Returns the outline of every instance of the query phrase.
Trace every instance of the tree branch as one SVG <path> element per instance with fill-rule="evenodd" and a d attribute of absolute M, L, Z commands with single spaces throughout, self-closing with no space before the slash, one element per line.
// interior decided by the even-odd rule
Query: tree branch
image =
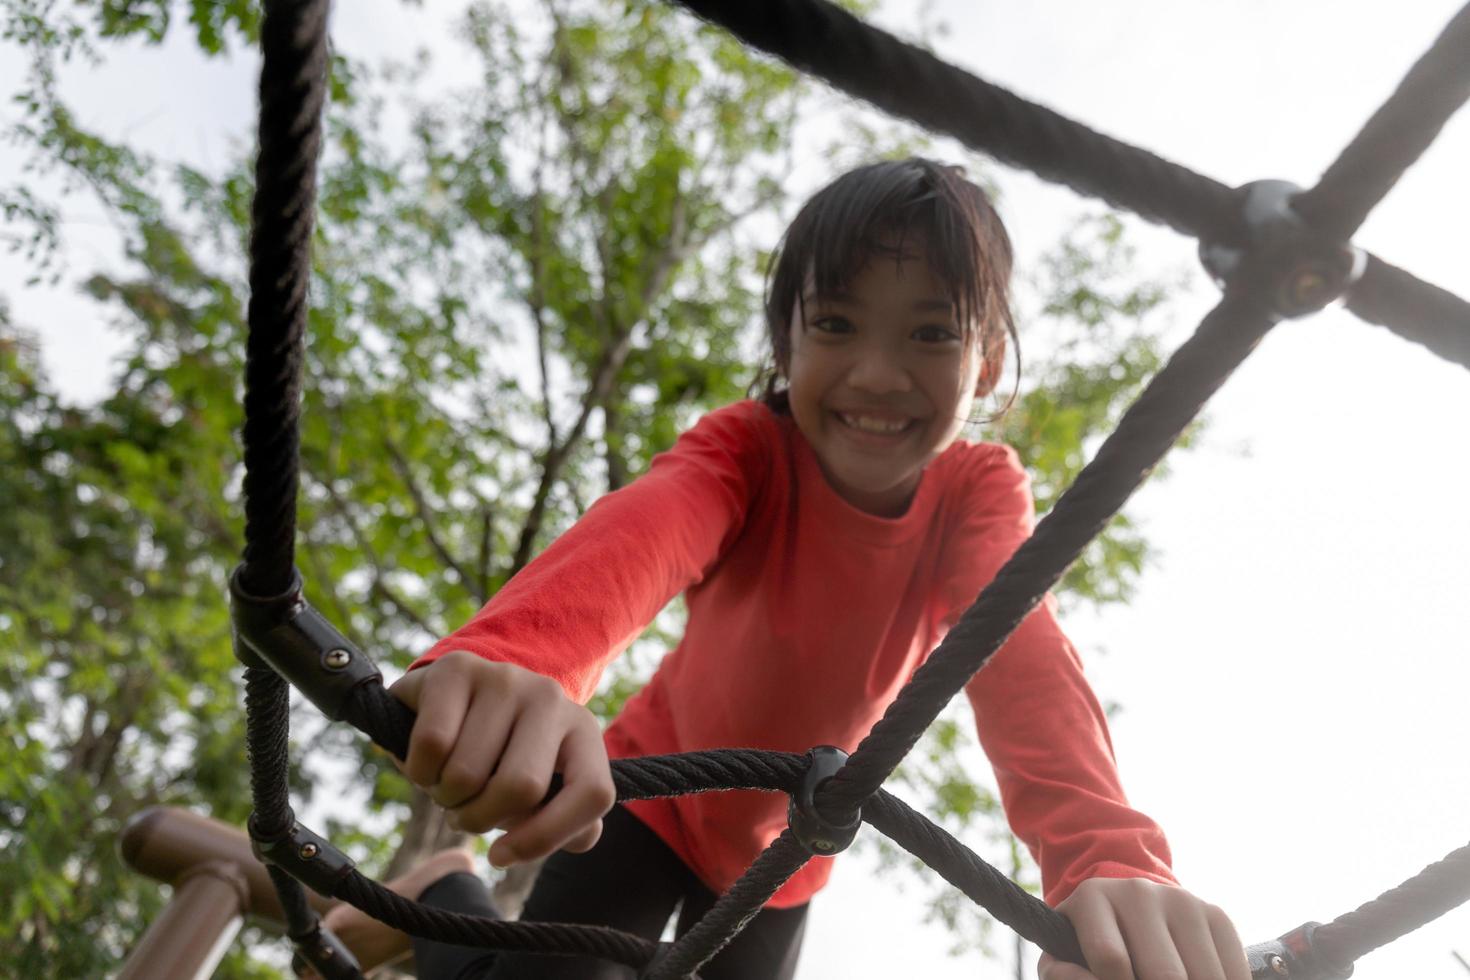
<path fill-rule="evenodd" d="M 481 511 L 482 517 L 482 525 L 479 549 L 478 574 L 481 592 L 488 598 L 491 591 L 491 583 L 494 537 L 494 510 L 486 503 L 482 503 Z"/>
<path fill-rule="evenodd" d="M 443 630 L 432 627 L 424 615 L 416 610 L 387 584 L 386 579 L 388 572 L 365 534 L 351 513 L 346 502 L 329 482 L 315 481 L 325 490 L 336 514 L 342 519 L 362 557 L 367 563 L 371 572 L 370 591 L 391 603 L 402 616 L 429 634 L 437 636 L 443 634 Z"/>
<path fill-rule="evenodd" d="M 616 379 L 632 349 L 632 339 L 637 327 L 643 324 L 649 308 L 664 290 L 673 271 L 695 246 L 689 241 L 683 199 L 681 195 L 676 201 L 671 220 L 669 242 L 650 265 L 639 298 L 638 319 L 624 328 L 615 324 L 582 399 L 580 413 L 574 425 L 559 445 L 550 445 L 543 459 L 542 476 L 519 538 L 508 574 L 513 576 L 529 561 L 532 548 L 543 523 L 550 494 L 563 466 L 584 433 L 592 413 L 605 404 Z M 609 315 L 607 284 L 611 257 L 603 252 L 605 235 L 599 235 L 599 251 L 604 273 L 603 304 Z"/>
<path fill-rule="evenodd" d="M 482 605 L 487 597 L 477 585 L 477 579 L 452 554 L 436 532 L 431 510 L 422 489 L 414 478 L 410 464 L 393 438 L 385 434 L 383 440 L 394 469 L 404 484 L 414 505 L 416 514 L 424 526 L 425 534 L 431 547 L 445 565 L 456 573 L 463 588 Z"/>

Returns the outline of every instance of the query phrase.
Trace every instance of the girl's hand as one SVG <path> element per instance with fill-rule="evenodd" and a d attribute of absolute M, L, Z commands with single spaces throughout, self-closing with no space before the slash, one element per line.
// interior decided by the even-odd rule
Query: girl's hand
<path fill-rule="evenodd" d="M 1043 954 L 1037 967 L 1040 980 L 1252 980 L 1244 951 L 1233 924 L 1219 908 L 1209 905 L 1180 888 L 1143 879 L 1090 879 L 1083 882 L 1057 908 L 1075 927 L 1089 970 Z"/>
<path fill-rule="evenodd" d="M 489 849 L 490 862 L 500 867 L 544 857 L 557 850 L 588 851 L 599 839 L 603 818 L 615 801 L 615 791 L 599 725 L 588 710 L 568 699 L 556 681 L 511 664 L 495 663 L 465 651 L 452 651 L 424 667 L 407 673 L 389 691 L 417 713 L 406 760 L 397 766 L 447 811 L 450 827 L 472 833 L 509 828 Z M 562 773 L 563 786 L 553 799 L 541 808 L 554 772 Z"/>

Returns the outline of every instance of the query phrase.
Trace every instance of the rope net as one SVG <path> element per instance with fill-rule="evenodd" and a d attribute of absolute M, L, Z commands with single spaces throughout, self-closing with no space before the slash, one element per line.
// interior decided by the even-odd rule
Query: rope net
<path fill-rule="evenodd" d="M 1340 297 L 1350 312 L 1470 368 L 1470 303 L 1352 247 L 1347 240 L 1470 95 L 1470 6 L 1462 9 L 1313 188 L 1281 194 L 1278 181 L 1233 189 L 1031 103 L 874 28 L 824 0 L 678 0 L 688 10 L 834 87 L 1005 162 L 1199 239 L 1208 265 L 1224 287 L 1224 298 L 1154 378 L 1092 460 L 832 777 L 808 787 L 818 825 L 839 828 L 865 821 L 917 856 L 1003 923 L 1057 958 L 1084 963 L 1070 923 L 938 827 L 880 788 L 937 714 L 999 647 L 1143 481 L 1215 392 L 1279 319 L 1314 312 Z M 302 884 L 350 903 L 402 931 L 443 941 L 557 955 L 593 955 L 637 968 L 649 980 L 694 976 L 814 852 L 788 828 L 698 924 L 671 946 L 597 927 L 505 922 L 431 909 L 396 895 L 357 872 L 339 851 L 295 822 L 286 787 L 288 679 L 334 719 L 346 720 L 400 759 L 406 754 L 414 714 L 387 693 L 368 661 L 305 604 L 294 568 L 299 403 L 315 177 L 326 76 L 326 0 L 272 0 L 265 5 L 245 404 L 245 551 L 235 581 L 237 653 L 246 664 L 248 739 L 253 794 L 252 837 L 269 863 L 300 954 L 329 979 L 361 976 L 306 903 Z M 1310 923 L 1246 950 L 1255 976 L 1346 977 L 1354 959 L 1470 899 L 1469 845 L 1401 885 L 1327 925 Z M 612 766 L 619 801 L 715 790 L 750 789 L 797 794 L 810 772 L 810 757 L 747 749 L 616 760 Z"/>

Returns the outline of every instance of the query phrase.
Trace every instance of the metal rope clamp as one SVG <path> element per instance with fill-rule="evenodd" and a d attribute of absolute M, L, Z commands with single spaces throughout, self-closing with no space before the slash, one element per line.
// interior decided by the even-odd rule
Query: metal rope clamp
<path fill-rule="evenodd" d="M 1346 968 L 1330 962 L 1315 948 L 1314 934 L 1320 923 L 1308 922 L 1275 940 L 1246 947 L 1247 960 L 1253 980 L 1346 980 L 1353 975 L 1354 968 L 1350 963 Z"/>
<path fill-rule="evenodd" d="M 248 668 L 268 666 L 295 687 L 329 719 L 340 722 L 353 692 L 360 685 L 381 681 L 381 675 L 369 658 L 319 613 L 305 601 L 300 573 L 293 573 L 293 581 L 287 591 L 277 596 L 261 597 L 250 594 L 241 583 L 243 565 L 237 568 L 230 578 L 231 613 L 236 655 Z"/>
<path fill-rule="evenodd" d="M 1348 244 L 1327 240 L 1313 230 L 1291 206 L 1292 199 L 1304 190 L 1297 185 L 1282 180 L 1263 180 L 1241 186 L 1236 193 L 1243 197 L 1241 212 L 1249 241 L 1243 246 L 1200 241 L 1200 258 L 1208 273 L 1223 288 L 1250 259 L 1265 262 L 1273 271 L 1272 306 L 1282 318 L 1296 318 L 1320 311 L 1342 297 L 1362 275 L 1366 265 L 1366 253 Z"/>
<path fill-rule="evenodd" d="M 816 807 L 815 798 L 820 785 L 839 771 L 847 762 L 848 754 L 837 747 L 824 745 L 811 749 L 807 754 L 807 768 L 797 793 L 793 794 L 788 809 L 788 824 L 798 842 L 815 856 L 830 856 L 840 852 L 850 845 L 861 824 L 861 814 L 855 814 L 849 822 L 841 825 L 833 824 L 825 819 Z"/>
<path fill-rule="evenodd" d="M 363 980 L 364 975 L 356 958 L 341 940 L 318 921 L 315 930 L 301 937 L 292 937 L 296 948 L 291 961 L 292 970 L 298 978 L 305 976 L 308 968 L 312 969 L 325 980 Z"/>

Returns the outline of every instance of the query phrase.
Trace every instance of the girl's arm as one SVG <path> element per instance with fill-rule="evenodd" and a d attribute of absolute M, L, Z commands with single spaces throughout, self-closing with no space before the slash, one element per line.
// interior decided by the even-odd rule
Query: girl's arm
<path fill-rule="evenodd" d="M 743 527 L 746 515 L 770 468 L 778 424 L 766 407 L 745 401 L 707 415 L 666 453 L 656 456 L 648 472 L 628 486 L 601 498 L 581 519 L 510 580 L 464 627 L 440 641 L 413 665 L 418 668 L 452 650 L 465 650 L 495 661 L 513 664 L 555 679 L 573 702 L 584 703 L 593 695 L 602 671 L 648 624 L 673 597 L 701 579 Z"/>
<path fill-rule="evenodd" d="M 982 744 L 993 765 L 1010 825 L 1041 866 L 1045 898 L 1072 922 L 1088 965 L 1087 969 L 1043 956 L 1039 964 L 1040 980 L 1144 980 L 1184 976 L 1249 980 L 1250 974 L 1238 935 L 1225 912 L 1174 886 L 1169 847 L 1159 826 L 1129 806 L 1119 778 L 1103 711 L 1083 674 L 1081 661 L 1056 622 L 1054 600 L 1048 595 L 967 686 Z M 1013 452 L 1006 450 L 977 474 L 957 543 L 970 552 L 955 580 L 970 591 L 953 604 L 952 621 L 1030 533 L 1033 507 L 1026 478 Z"/>
<path fill-rule="evenodd" d="M 993 767 L 1009 823 L 1040 865 L 1046 900 L 1055 906 L 1088 877 L 1140 877 L 1173 884 L 1168 843 L 1157 824 L 1129 806 L 1120 781 L 1103 710 L 1085 677 L 1079 657 L 1057 623 L 1054 598 L 1048 595 L 965 688 L 974 709 L 980 741 Z M 1030 533 L 1034 516 L 1029 481 L 1012 450 L 987 446 L 994 451 L 970 476 L 969 504 L 953 539 L 955 593 L 949 619 L 953 622 Z"/>

